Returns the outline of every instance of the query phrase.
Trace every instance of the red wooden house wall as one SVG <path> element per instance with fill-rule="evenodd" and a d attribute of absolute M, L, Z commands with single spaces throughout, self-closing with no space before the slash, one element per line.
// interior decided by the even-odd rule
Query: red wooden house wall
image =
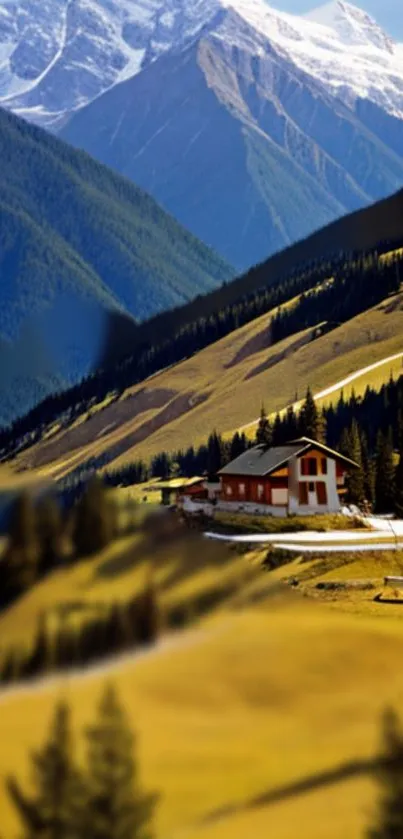
<path fill-rule="evenodd" d="M 271 477 L 233 476 L 226 475 L 222 475 L 222 484 L 221 501 L 245 502 L 272 505 L 272 488 L 288 488 L 288 476 Z M 241 492 L 241 486 L 245 486 L 245 493 Z M 231 488 L 231 493 L 228 495 L 227 488 Z M 259 487 L 263 487 L 263 492 L 259 492 Z"/>

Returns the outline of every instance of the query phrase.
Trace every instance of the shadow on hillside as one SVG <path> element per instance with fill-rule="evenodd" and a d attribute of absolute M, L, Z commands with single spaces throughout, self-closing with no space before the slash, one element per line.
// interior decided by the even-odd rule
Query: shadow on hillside
<path fill-rule="evenodd" d="M 311 341 L 312 337 L 312 331 L 311 329 L 307 335 L 306 333 L 299 337 L 284 349 L 272 355 L 267 359 L 248 372 L 245 377 L 245 381 L 255 377 L 273 367 L 293 354 L 299 349 Z"/>
<path fill-rule="evenodd" d="M 156 514 L 147 518 L 139 534 L 139 541 L 117 556 L 107 559 L 95 569 L 92 581 L 86 585 L 91 588 L 95 580 L 114 578 L 129 571 L 138 565 L 148 560 L 152 568 L 156 569 L 174 560 L 174 566 L 158 587 L 164 591 L 189 578 L 200 570 L 204 570 L 209 567 L 223 567 L 234 560 L 234 551 L 223 543 L 206 541 L 200 533 L 191 531 L 174 516 Z"/>
<path fill-rule="evenodd" d="M 264 349 L 269 348 L 271 344 L 269 319 L 267 325 L 258 333 L 244 343 L 229 362 L 225 365 L 225 369 L 229 369 L 235 366 L 244 360 Z"/>
<path fill-rule="evenodd" d="M 86 583 L 85 588 L 91 588 L 95 581 L 102 579 L 112 579 L 131 570 L 137 565 L 141 564 L 146 555 L 145 546 L 142 542 L 140 544 L 132 546 L 118 555 L 106 560 L 94 570 L 93 576 L 90 582 Z"/>
<path fill-rule="evenodd" d="M 269 806 L 304 794 L 308 794 L 322 788 L 344 782 L 353 778 L 374 773 L 377 768 L 388 765 L 391 759 L 365 760 L 355 759 L 331 769 L 318 772 L 296 781 L 267 791 L 244 802 L 225 806 L 206 815 L 198 824 L 204 825 L 216 822 L 225 817 L 255 809 Z"/>

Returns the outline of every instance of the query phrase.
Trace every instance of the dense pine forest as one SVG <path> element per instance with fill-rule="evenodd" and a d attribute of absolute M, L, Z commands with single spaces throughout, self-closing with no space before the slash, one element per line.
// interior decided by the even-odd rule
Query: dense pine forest
<path fill-rule="evenodd" d="M 258 275 L 261 289 L 244 296 L 207 317 L 202 316 L 184 324 L 172 334 L 172 326 L 183 318 L 183 310 L 179 309 L 159 316 L 140 326 L 138 330 L 135 353 L 123 363 L 100 371 L 69 390 L 46 399 L 28 414 L 0 433 L 0 449 L 4 455 L 9 455 L 19 447 L 29 445 L 40 439 L 44 429 L 57 420 L 67 425 L 78 416 L 111 393 L 115 393 L 117 398 L 127 388 L 203 349 L 247 323 L 268 312 L 276 310 L 276 314 L 267 322 L 268 346 L 309 326 L 319 328 L 313 334 L 313 339 L 371 307 L 399 289 L 402 272 L 403 255 L 398 253 L 392 258 L 383 261 L 380 256 L 391 249 L 391 243 L 384 243 L 375 250 L 363 254 L 340 255 L 301 268 L 280 281 L 272 282 L 265 265 L 253 269 L 253 285 Z M 282 309 L 282 305 L 297 297 L 295 304 Z M 222 292 L 225 297 L 228 289 L 224 286 Z M 206 298 L 200 298 L 201 309 Z"/>

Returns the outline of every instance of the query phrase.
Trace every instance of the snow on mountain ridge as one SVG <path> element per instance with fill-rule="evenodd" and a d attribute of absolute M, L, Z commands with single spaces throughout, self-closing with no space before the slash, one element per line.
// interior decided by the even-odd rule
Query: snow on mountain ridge
<path fill-rule="evenodd" d="M 188 41 L 219 8 L 217 0 L 107 0 L 41 0 L 40 4 L 32 0 L 6 0 L 6 5 L 0 8 L 0 103 L 20 114 L 43 124 L 56 124 L 59 118 L 92 100 L 115 84 L 139 72 L 144 64 L 156 59 L 163 51 L 179 47 Z"/>
<path fill-rule="evenodd" d="M 344 102 L 352 107 L 357 98 L 368 99 L 392 115 L 403 119 L 403 53 L 365 12 L 341 0 L 334 0 L 309 15 L 301 17 L 275 11 L 262 0 L 221 0 L 225 4 L 233 8 L 252 26 L 263 34 L 279 52 L 306 73 L 314 78 L 336 96 L 342 96 Z"/>
<path fill-rule="evenodd" d="M 135 75 L 165 52 L 183 48 L 207 27 L 214 31 L 217 12 L 231 9 L 261 36 L 255 40 L 258 54 L 262 35 L 282 55 L 353 107 L 356 97 L 369 99 L 392 115 L 403 118 L 403 50 L 390 39 L 369 15 L 343 0 L 334 0 L 302 17 L 276 11 L 263 0 L 40 0 L 6 0 L 0 8 L 0 103 L 30 120 L 56 128 L 73 111 L 88 103 L 118 83 Z"/>
<path fill-rule="evenodd" d="M 357 46 L 369 44 L 392 53 L 394 45 L 392 40 L 367 12 L 341 0 L 332 0 L 324 5 L 313 10 L 305 15 L 305 19 L 317 23 L 322 24 L 336 32 L 343 42 L 352 46 Z"/>

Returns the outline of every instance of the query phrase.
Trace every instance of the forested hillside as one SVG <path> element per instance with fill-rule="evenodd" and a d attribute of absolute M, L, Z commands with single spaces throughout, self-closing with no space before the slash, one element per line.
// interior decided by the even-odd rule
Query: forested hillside
<path fill-rule="evenodd" d="M 105 402 L 105 410 L 92 420 L 74 429 L 63 439 L 57 434 L 33 457 L 37 465 L 45 465 L 76 450 L 80 460 L 105 452 L 97 466 L 123 457 L 126 463 L 131 448 L 153 436 L 151 451 L 167 450 L 199 439 L 206 429 L 230 430 L 255 418 L 268 388 L 271 394 L 271 411 L 292 403 L 296 393 L 311 383 L 318 388 L 337 382 L 350 371 L 365 366 L 366 358 L 376 361 L 396 351 L 394 333 L 400 328 L 400 283 L 403 269 L 403 253 L 398 249 L 391 254 L 380 255 L 376 250 L 353 257 L 341 256 L 323 261 L 242 299 L 209 318 L 200 318 L 161 343 L 137 347 L 133 356 L 124 363 L 102 371 L 69 391 L 49 398 L 2 434 L 0 444 L 6 454 L 40 440 L 56 421 L 63 430 Z M 170 423 L 175 425 L 172 447 L 163 438 Z M 342 359 L 356 350 L 355 367 Z M 184 357 L 189 359 L 162 372 Z M 154 373 L 159 373 L 152 381 L 143 381 Z M 394 297 L 385 310 L 385 298 Z M 360 359 L 365 344 L 372 344 Z"/>
<path fill-rule="evenodd" d="M 111 313 L 125 315 L 129 325 L 162 309 L 178 304 L 231 278 L 233 270 L 181 227 L 141 190 L 55 138 L 0 110 L 0 337 L 7 344 L 0 351 L 0 392 L 8 391 L 0 411 L 0 421 L 5 422 L 22 410 L 26 410 L 57 386 L 70 384 L 96 367 L 100 356 L 109 357 L 108 339 Z M 30 357 L 36 355 L 35 366 Z"/>

